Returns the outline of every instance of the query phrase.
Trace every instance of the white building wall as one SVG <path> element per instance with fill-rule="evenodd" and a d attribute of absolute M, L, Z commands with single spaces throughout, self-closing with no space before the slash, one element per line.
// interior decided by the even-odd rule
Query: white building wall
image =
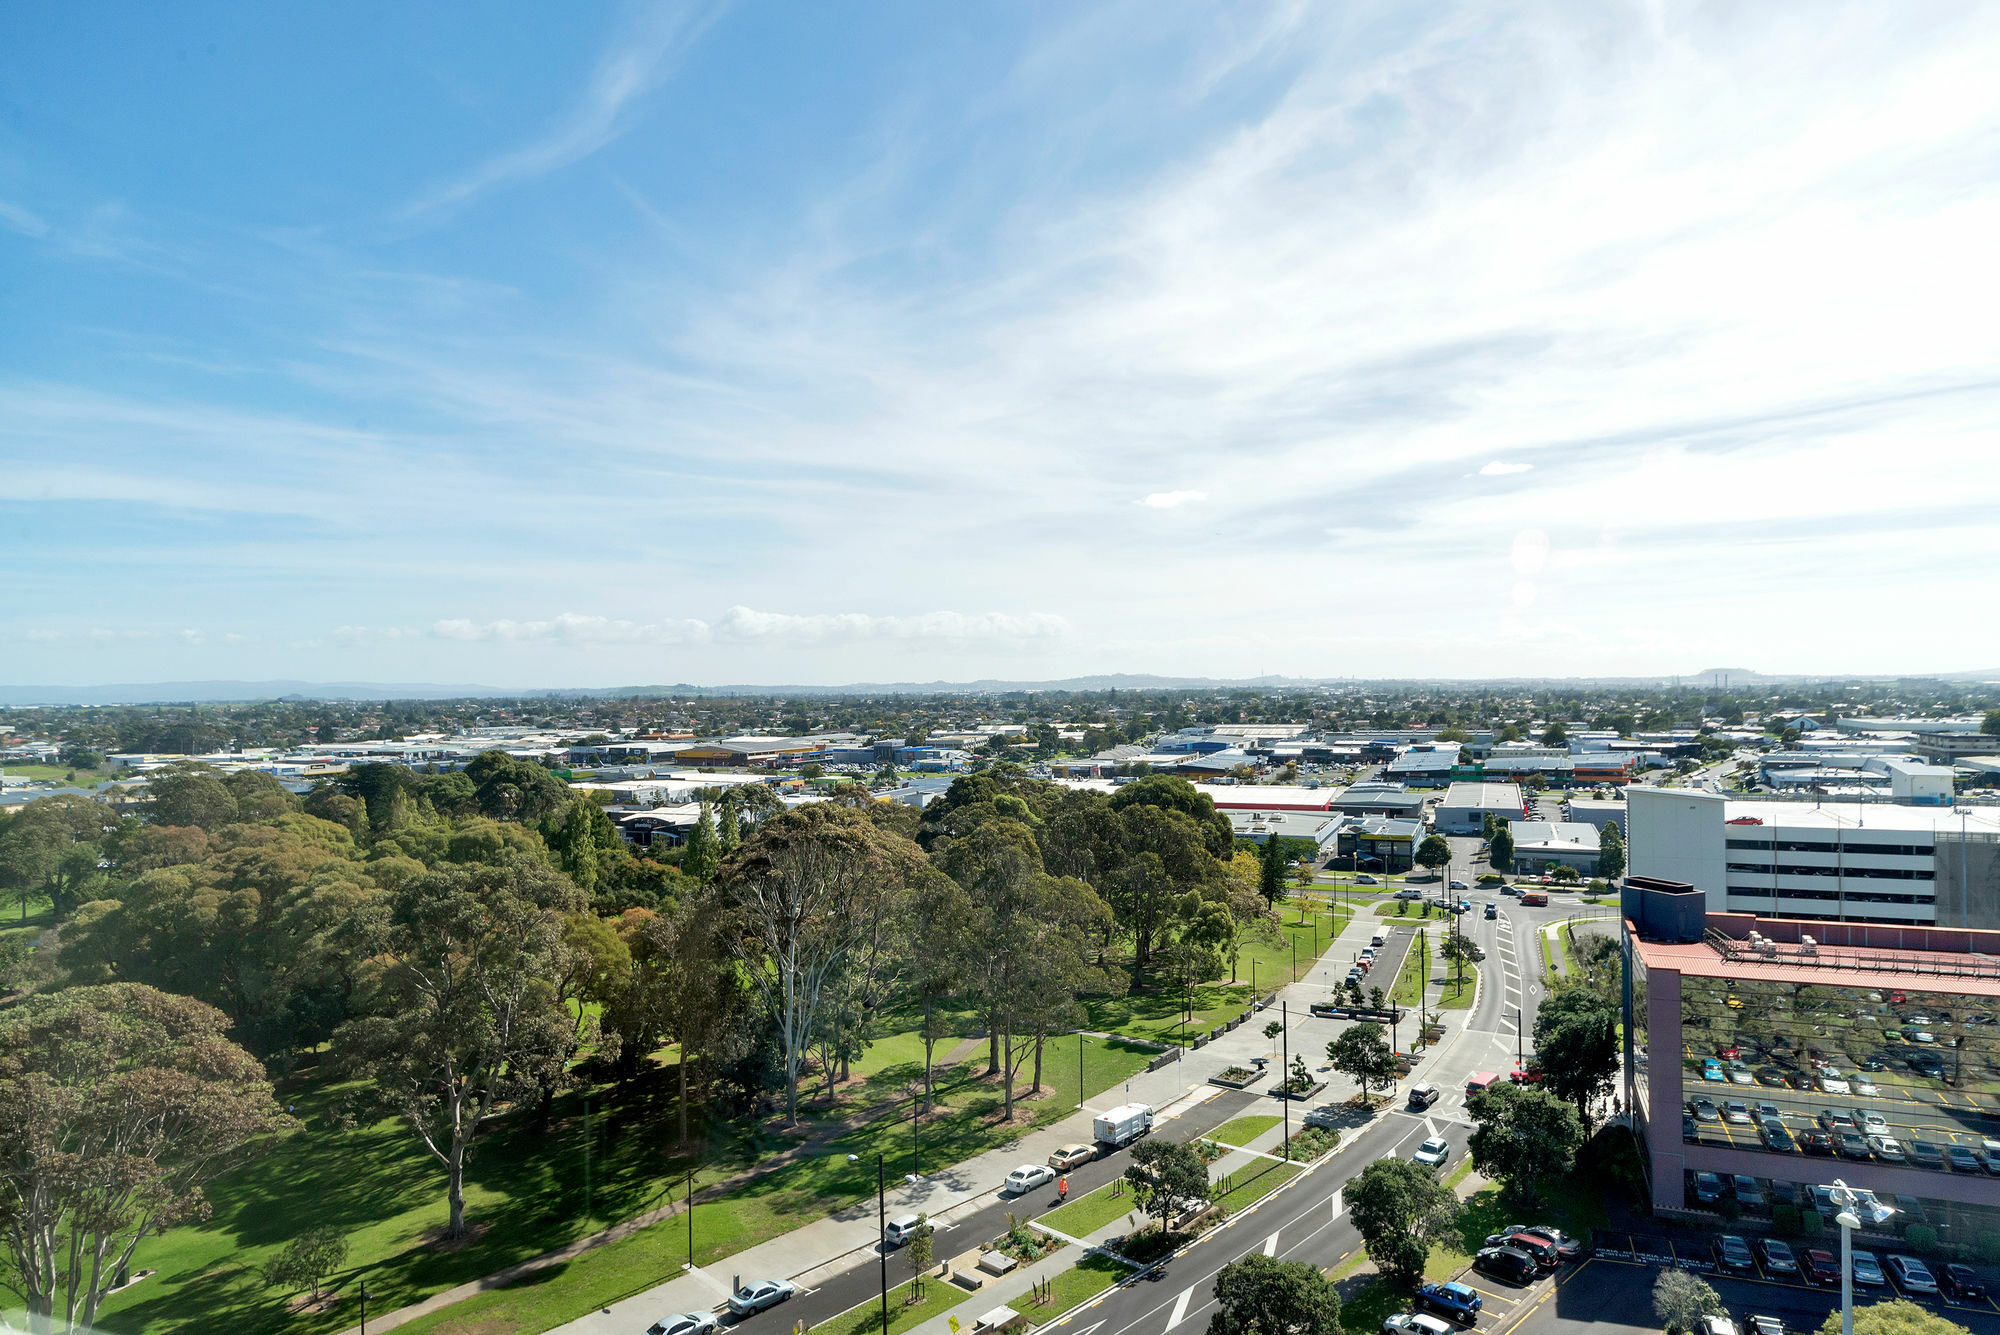
<path fill-rule="evenodd" d="M 1724 842 L 1724 797 L 1694 790 L 1634 786 L 1626 789 L 1629 873 L 1691 884 L 1705 892 L 1709 912 L 1725 912 L 1727 876 Z"/>

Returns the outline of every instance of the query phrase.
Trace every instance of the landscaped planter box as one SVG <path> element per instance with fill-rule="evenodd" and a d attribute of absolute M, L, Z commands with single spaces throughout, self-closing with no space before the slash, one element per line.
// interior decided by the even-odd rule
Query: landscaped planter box
<path fill-rule="evenodd" d="M 1227 1088 L 1244 1089 L 1265 1077 L 1267 1070 L 1239 1067 L 1231 1067 L 1209 1077 L 1209 1083 Z"/>
<path fill-rule="evenodd" d="M 1269 1090 L 1270 1096 L 1297 1101 L 1307 1101 L 1316 1097 L 1328 1087 L 1328 1083 L 1324 1081 L 1316 1081 L 1309 1089 L 1293 1092 L 1280 1087 Z"/>

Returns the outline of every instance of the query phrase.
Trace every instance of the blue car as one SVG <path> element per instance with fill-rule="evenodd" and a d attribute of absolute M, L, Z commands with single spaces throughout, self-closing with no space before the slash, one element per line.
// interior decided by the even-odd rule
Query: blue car
<path fill-rule="evenodd" d="M 1417 1302 L 1463 1324 L 1471 1324 L 1476 1321 L 1482 1306 L 1482 1298 L 1477 1292 L 1463 1283 L 1426 1283 L 1417 1290 Z"/>

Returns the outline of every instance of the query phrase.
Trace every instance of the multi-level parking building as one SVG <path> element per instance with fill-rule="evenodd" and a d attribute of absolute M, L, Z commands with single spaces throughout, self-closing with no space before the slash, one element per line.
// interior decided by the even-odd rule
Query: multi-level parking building
<path fill-rule="evenodd" d="M 1838 1178 L 1874 1194 L 1864 1223 L 1885 1234 L 1918 1222 L 1937 1230 L 1941 1240 L 1975 1246 L 2000 1232 L 2000 932 L 1789 920 L 1706 913 L 1703 895 L 1691 886 L 1633 878 L 1625 891 L 1627 993 L 1625 1096 L 1645 1141 L 1654 1206 L 1772 1216 L 1781 1204 L 1813 1212 L 1816 1190 Z"/>

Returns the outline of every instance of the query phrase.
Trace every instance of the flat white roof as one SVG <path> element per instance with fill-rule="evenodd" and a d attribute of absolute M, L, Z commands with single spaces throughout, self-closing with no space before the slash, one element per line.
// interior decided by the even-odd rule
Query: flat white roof
<path fill-rule="evenodd" d="M 1517 784 L 1502 782 L 1456 782 L 1449 785 L 1442 803 L 1444 808 L 1467 807 L 1518 811 L 1522 809 L 1521 789 Z"/>

